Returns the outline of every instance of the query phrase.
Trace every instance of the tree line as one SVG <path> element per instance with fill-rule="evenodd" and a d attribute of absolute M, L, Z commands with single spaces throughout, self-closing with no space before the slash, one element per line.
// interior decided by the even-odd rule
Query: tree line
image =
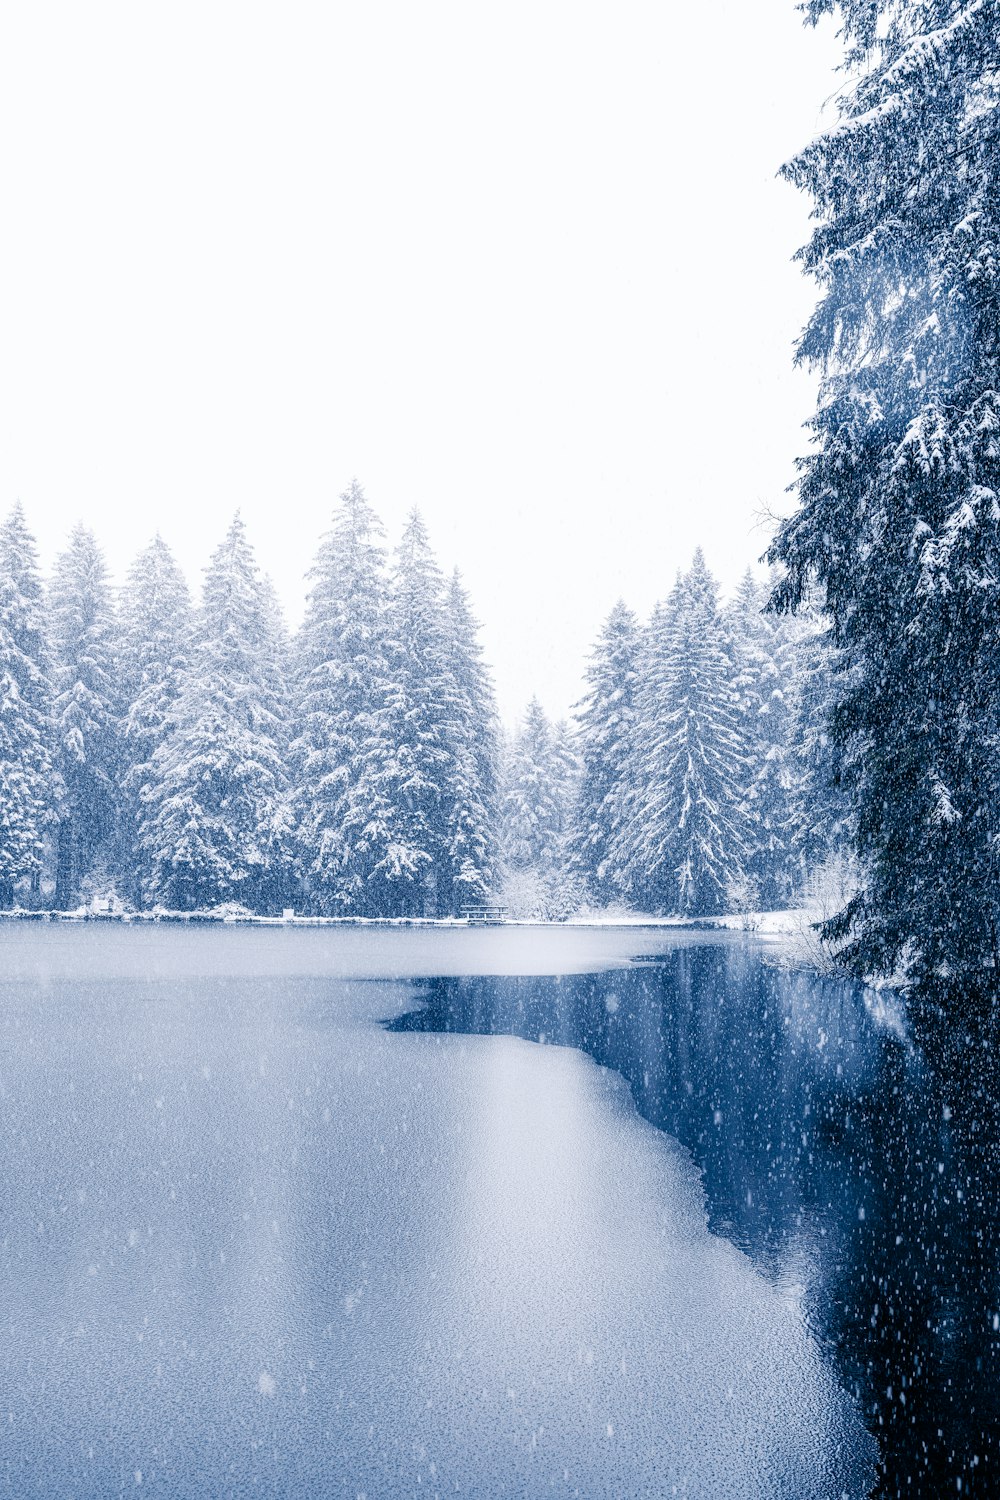
<path fill-rule="evenodd" d="M 234 903 L 265 913 L 287 906 L 328 915 L 448 915 L 498 896 L 526 914 L 566 915 L 584 905 L 625 904 L 652 912 L 710 913 L 738 903 L 787 904 L 800 889 L 804 872 L 843 831 L 841 809 L 820 807 L 828 756 L 818 755 L 812 714 L 829 685 L 820 627 L 762 614 L 767 591 L 750 576 L 724 608 L 700 552 L 645 628 L 619 603 L 595 647 L 585 697 L 572 724 L 552 725 L 536 701 L 513 736 L 503 735 L 471 605 L 458 573 L 445 580 L 416 512 L 390 555 L 380 521 L 356 481 L 343 493 L 311 569 L 304 622 L 291 638 L 238 515 L 208 564 L 197 608 L 177 562 L 159 535 L 140 555 L 117 592 L 93 533 L 78 525 L 44 584 L 34 542 L 19 504 L 0 529 L 0 902 L 70 907 L 99 894 L 129 907 L 193 910 Z"/>
<path fill-rule="evenodd" d="M 290 641 L 272 586 L 260 570 L 238 515 L 210 560 L 198 608 L 169 549 L 160 536 L 137 558 L 117 599 L 97 540 L 83 525 L 75 528 L 46 588 L 41 582 L 35 545 L 19 505 L 0 529 L 0 903 L 47 895 L 63 910 L 89 894 L 109 891 L 129 906 L 190 910 L 234 902 L 265 913 L 292 903 L 326 914 L 411 915 L 432 909 L 444 914 L 483 898 L 493 883 L 496 845 L 497 723 L 493 692 L 460 576 L 443 579 L 419 514 L 413 513 L 390 559 L 378 519 L 356 482 L 345 492 L 311 569 L 305 623 Z"/>
<path fill-rule="evenodd" d="M 837 764 L 825 726 L 838 674 L 823 617 L 809 605 L 792 618 L 767 612 L 772 585 L 747 573 L 732 599 L 724 604 L 700 550 L 644 626 L 621 600 L 607 619 L 590 659 L 586 690 L 572 726 L 550 724 L 538 702 L 531 703 L 506 757 L 501 843 L 505 877 L 516 901 L 553 916 L 589 903 L 663 914 L 695 915 L 787 906 L 799 900 L 811 873 L 847 848 L 850 814 L 837 785 Z"/>

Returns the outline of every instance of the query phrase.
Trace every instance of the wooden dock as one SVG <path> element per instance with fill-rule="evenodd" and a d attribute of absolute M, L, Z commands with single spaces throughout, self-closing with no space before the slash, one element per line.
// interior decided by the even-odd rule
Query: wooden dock
<path fill-rule="evenodd" d="M 506 920 L 506 907 L 496 904 L 480 904 L 478 905 L 463 905 L 462 910 L 462 915 L 469 925 L 503 925 Z"/>

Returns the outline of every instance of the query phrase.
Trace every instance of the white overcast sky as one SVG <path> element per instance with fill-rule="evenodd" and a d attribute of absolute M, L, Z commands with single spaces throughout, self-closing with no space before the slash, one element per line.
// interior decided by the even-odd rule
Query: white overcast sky
<path fill-rule="evenodd" d="M 513 716 L 534 692 L 557 715 L 575 699 L 590 642 L 619 594 L 646 614 L 699 542 L 726 587 L 762 552 L 761 507 L 782 508 L 815 394 L 812 379 L 792 369 L 792 343 L 815 297 L 790 256 L 808 234 L 808 203 L 774 174 L 819 128 L 839 55 L 832 28 L 808 31 L 791 0 L 726 0 L 679 6 L 667 0 L 465 0 L 106 4 L 8 4 L 0 28 L 0 512 L 22 499 L 49 565 L 77 518 L 97 530 L 117 577 L 158 527 L 194 581 L 238 506 L 296 624 L 309 562 L 337 494 L 357 474 L 395 541 L 407 510 L 422 508 L 443 565 L 462 567 L 481 620 L 505 715 Z"/>

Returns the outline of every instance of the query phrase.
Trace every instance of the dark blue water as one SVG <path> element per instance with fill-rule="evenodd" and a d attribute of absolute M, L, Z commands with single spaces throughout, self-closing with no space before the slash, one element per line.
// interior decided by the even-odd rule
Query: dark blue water
<path fill-rule="evenodd" d="M 755 951 L 728 946 L 675 950 L 650 967 L 580 977 L 441 979 L 431 986 L 425 1006 L 394 1024 L 402 1028 L 515 1036 L 577 1047 L 626 1078 L 641 1116 L 686 1145 L 703 1172 L 712 1229 L 742 1247 L 774 1284 L 800 1300 L 810 1329 L 845 1389 L 854 1395 L 881 1448 L 879 1495 L 932 1497 L 1000 1494 L 1000 1225 L 997 1092 L 966 1079 L 937 1083 L 897 1035 L 872 1023 L 860 989 L 768 967 Z"/>

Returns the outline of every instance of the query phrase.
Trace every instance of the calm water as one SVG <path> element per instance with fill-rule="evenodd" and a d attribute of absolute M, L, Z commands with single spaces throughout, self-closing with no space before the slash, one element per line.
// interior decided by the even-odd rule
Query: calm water
<path fill-rule="evenodd" d="M 731 946 L 674 951 L 655 967 L 570 979 L 440 980 L 431 988 L 427 1008 L 400 1020 L 398 1026 L 468 1032 L 498 1032 L 579 1047 L 627 1080 L 640 1115 L 685 1145 L 702 1170 L 712 1230 L 745 1250 L 767 1279 L 793 1299 L 843 1387 L 853 1393 L 882 1450 L 877 1494 L 931 1496 L 1000 1494 L 997 1447 L 1000 1425 L 1000 1209 L 997 1200 L 999 1126 L 996 1102 L 959 1083 L 945 1090 L 929 1081 L 917 1058 L 892 1033 L 873 1025 L 857 988 L 769 968 L 754 950 Z"/>
<path fill-rule="evenodd" d="M 863 1497 L 876 1484 L 878 1435 L 892 1494 L 989 1493 L 995 1442 L 998 1279 L 993 1170 L 996 1123 L 977 1101 L 935 1095 L 899 1044 L 874 1028 L 856 991 L 774 971 L 743 944 L 664 934 L 1 929 L 0 934 L 0 1490 L 10 1495 L 534 1496 Z M 623 969 L 626 954 L 660 950 L 662 961 Z"/>

